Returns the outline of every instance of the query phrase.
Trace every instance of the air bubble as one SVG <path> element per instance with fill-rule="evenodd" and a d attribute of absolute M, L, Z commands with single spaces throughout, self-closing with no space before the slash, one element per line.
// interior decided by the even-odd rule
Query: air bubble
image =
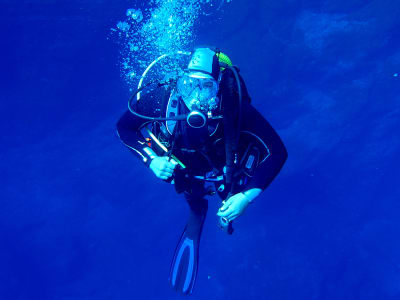
<path fill-rule="evenodd" d="M 130 25 L 126 22 L 118 22 L 117 27 L 119 29 L 124 32 L 128 31 L 130 29 Z"/>
<path fill-rule="evenodd" d="M 173 53 L 179 51 L 190 52 L 196 38 L 195 29 L 195 24 L 199 22 L 199 18 L 209 15 L 205 12 L 211 10 L 217 13 L 224 3 L 231 2 L 231 0 L 149 0 L 150 7 L 144 9 L 130 8 L 126 10 L 126 19 L 118 23 L 115 29 L 111 29 L 113 33 L 119 39 L 122 46 L 120 53 L 120 63 L 122 76 L 130 86 L 133 83 L 154 59 L 166 53 Z M 161 72 L 165 75 L 169 72 L 182 67 L 182 59 L 178 64 L 177 59 L 166 59 L 157 64 L 157 69 L 152 76 L 157 75 Z M 130 75 L 132 70 L 136 74 L 134 79 Z"/>
<path fill-rule="evenodd" d="M 143 20 L 143 16 L 142 11 L 138 9 L 139 10 L 133 9 L 128 9 L 126 13 L 127 16 L 130 17 L 137 22 L 141 22 Z"/>

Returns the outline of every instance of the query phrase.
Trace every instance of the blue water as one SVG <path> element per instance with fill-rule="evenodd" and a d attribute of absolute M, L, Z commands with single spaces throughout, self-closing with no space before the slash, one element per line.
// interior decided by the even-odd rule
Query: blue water
<path fill-rule="evenodd" d="M 216 227 L 217 198 L 211 202 L 202 240 L 198 281 L 191 299 L 334 300 L 400 299 L 400 187 L 399 183 L 400 119 L 400 2 L 385 0 L 302 0 L 234 0 L 196 26 L 195 44 L 213 44 L 224 50 L 241 69 L 254 104 L 278 131 L 288 148 L 289 159 L 278 177 L 237 222 L 234 236 L 228 236 Z M 170 185 L 160 182 L 130 153 L 124 149 L 115 134 L 115 123 L 126 108 L 130 90 L 121 74 L 121 42 L 110 35 L 110 29 L 125 17 L 126 10 L 144 4 L 132 1 L 20 1 L 0 0 L 1 51 L 0 66 L 1 111 L 0 160 L 0 300 L 181 299 L 168 285 L 169 263 L 187 215 L 186 204 Z"/>

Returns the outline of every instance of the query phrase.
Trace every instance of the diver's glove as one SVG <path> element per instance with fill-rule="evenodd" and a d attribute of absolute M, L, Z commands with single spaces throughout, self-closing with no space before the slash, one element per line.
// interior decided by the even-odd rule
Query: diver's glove
<path fill-rule="evenodd" d="M 169 158 L 170 157 L 160 157 L 158 156 L 153 158 L 149 166 L 149 167 L 157 177 L 163 180 L 167 180 L 171 178 L 173 175 L 175 168 L 177 164 L 174 160 Z"/>
<path fill-rule="evenodd" d="M 226 224 L 234 220 L 243 214 L 250 203 L 260 194 L 262 190 L 257 188 L 254 188 L 247 191 L 235 194 L 223 202 L 223 206 L 218 211 L 217 215 L 222 218 Z"/>

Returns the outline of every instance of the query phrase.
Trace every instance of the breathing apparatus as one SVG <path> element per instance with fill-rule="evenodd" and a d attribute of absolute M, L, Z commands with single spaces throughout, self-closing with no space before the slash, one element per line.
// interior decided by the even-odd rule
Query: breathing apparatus
<path fill-rule="evenodd" d="M 131 96 L 128 102 L 128 108 L 131 113 L 141 118 L 151 121 L 186 121 L 188 125 L 194 128 L 200 128 L 206 125 L 208 119 L 222 119 L 223 115 L 218 110 L 220 100 L 217 96 L 219 89 L 219 84 L 222 75 L 220 71 L 229 68 L 233 72 L 238 86 L 239 106 L 242 100 L 241 85 L 237 71 L 228 57 L 217 49 L 203 48 L 197 48 L 193 53 L 181 51 L 162 55 L 153 61 L 146 69 L 142 75 L 136 90 Z M 137 111 L 133 102 L 136 97 L 137 104 L 140 100 L 142 90 L 154 85 L 156 89 L 165 86 L 172 88 L 172 93 L 184 102 L 189 111 L 188 113 L 171 115 L 164 117 L 152 117 L 141 114 Z M 174 56 L 191 56 L 190 62 L 185 72 L 171 76 L 163 80 L 153 80 L 144 85 L 143 83 L 149 72 L 154 66 L 165 58 Z"/>

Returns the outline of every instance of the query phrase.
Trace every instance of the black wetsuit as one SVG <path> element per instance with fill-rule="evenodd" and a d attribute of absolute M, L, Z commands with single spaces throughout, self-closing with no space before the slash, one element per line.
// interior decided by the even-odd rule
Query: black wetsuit
<path fill-rule="evenodd" d="M 193 175 L 207 176 L 211 173 L 217 173 L 222 174 L 222 170 L 225 165 L 225 155 L 223 122 L 214 120 L 201 129 L 192 128 L 184 121 L 177 122 L 178 128 L 172 136 L 172 130 L 166 131 L 166 122 L 155 122 L 151 129 L 156 136 L 162 140 L 165 145 L 170 146 L 174 144 L 172 153 L 187 166 L 186 172 L 193 179 Z M 270 184 L 281 169 L 287 157 L 287 152 L 278 134 L 266 120 L 250 103 L 245 85 L 243 89 L 245 96 L 242 102 L 241 133 L 239 141 L 239 158 L 249 151 L 248 144 L 256 144 L 261 149 L 258 154 L 258 165 L 241 183 L 240 191 L 256 188 L 264 189 Z M 149 156 L 143 149 L 149 146 L 139 129 L 150 121 L 140 118 L 127 111 L 120 119 L 117 124 L 118 135 L 123 143 L 147 165 L 152 161 Z M 183 184 L 176 178 L 176 186 L 180 186 L 179 192 L 189 192 L 193 196 L 203 196 L 203 182 L 197 179 L 191 180 L 185 180 Z M 165 117 L 166 103 L 169 97 L 169 91 L 164 102 L 161 115 Z M 183 103 L 180 113 L 187 111 Z"/>

